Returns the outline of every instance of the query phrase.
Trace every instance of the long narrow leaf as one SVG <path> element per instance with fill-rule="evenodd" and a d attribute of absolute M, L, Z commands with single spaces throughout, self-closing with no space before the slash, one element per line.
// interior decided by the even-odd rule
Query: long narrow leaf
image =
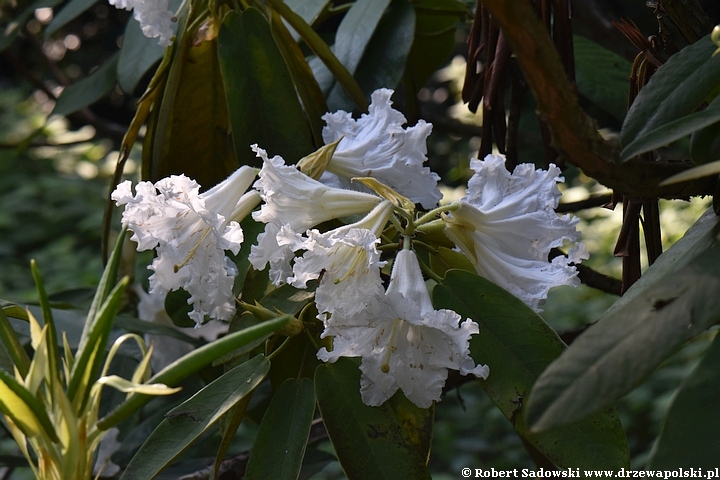
<path fill-rule="evenodd" d="M 53 381 L 60 378 L 58 347 L 58 340 L 57 329 L 55 324 L 49 299 L 42 280 L 35 260 L 31 260 L 31 270 L 33 278 L 35 282 L 43 315 L 43 321 L 48 330 L 47 332 L 48 338 L 46 342 L 47 348 L 48 361 L 50 372 L 49 378 Z M 54 392 L 53 385 L 50 385 L 51 391 Z"/>
<path fill-rule="evenodd" d="M 99 311 L 88 335 L 86 345 L 81 350 L 79 349 L 75 359 L 68 384 L 67 395 L 80 412 L 83 408 L 88 397 L 92 383 L 98 375 L 104 360 L 103 356 L 108 340 L 115 316 L 118 312 L 125 289 L 129 282 L 129 277 L 124 277 L 115 287 L 105 301 Z"/>
<path fill-rule="evenodd" d="M 30 392 L 14 378 L 0 369 L 0 410 L 6 415 L 11 418 L 26 436 L 31 437 L 36 435 L 43 434 L 53 442 L 60 442 L 56 432 L 43 404 Z"/>
<path fill-rule="evenodd" d="M 0 308 L 0 338 L 10 357 L 21 376 L 23 377 L 27 374 L 30 363 L 30 359 L 24 349 L 10 323 L 3 309 Z"/>
<path fill-rule="evenodd" d="M 226 413 L 254 389 L 266 375 L 270 367 L 270 362 L 261 354 L 234 368 L 208 385 L 182 404 L 166 414 L 165 418 L 153 432 L 130 462 L 120 479 L 151 479 L 167 466 L 191 444 L 195 441 Z"/>
<path fill-rule="evenodd" d="M 305 42 L 322 61 L 334 76 L 343 88 L 362 112 L 367 112 L 368 108 L 368 103 L 361 89 L 349 71 L 338 59 L 330 48 L 310 26 L 297 14 L 287 7 L 282 0 L 269 0 L 268 2 L 297 32 Z"/>
<path fill-rule="evenodd" d="M 292 318 L 289 314 L 228 335 L 211 343 L 197 349 L 171 364 L 149 379 L 147 383 L 162 383 L 171 387 L 176 385 L 186 378 L 194 374 L 206 366 L 211 364 L 213 360 L 257 339 L 268 336 L 286 324 Z M 133 395 L 122 404 L 97 422 L 98 429 L 105 430 L 114 426 L 151 400 L 153 397 L 145 395 Z"/>

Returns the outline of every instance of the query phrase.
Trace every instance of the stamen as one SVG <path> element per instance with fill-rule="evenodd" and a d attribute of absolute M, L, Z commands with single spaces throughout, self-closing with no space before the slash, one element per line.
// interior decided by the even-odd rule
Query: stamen
<path fill-rule="evenodd" d="M 188 253 L 187 257 L 178 265 L 174 265 L 173 270 L 176 274 L 182 267 L 186 265 L 195 254 L 203 241 L 211 231 L 211 228 L 206 228 L 201 237 L 197 243 Z"/>
<path fill-rule="evenodd" d="M 393 323 L 393 325 L 384 360 L 384 362 L 381 366 L 381 371 L 384 373 L 389 373 L 390 369 L 389 363 L 390 355 L 396 351 L 395 342 L 395 338 L 397 334 L 399 324 L 403 321 L 401 318 L 396 318 Z"/>

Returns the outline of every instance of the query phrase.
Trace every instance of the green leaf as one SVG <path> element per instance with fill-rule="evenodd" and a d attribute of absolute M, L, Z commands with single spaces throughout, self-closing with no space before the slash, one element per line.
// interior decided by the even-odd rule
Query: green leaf
<path fill-rule="evenodd" d="M 315 387 L 318 403 L 326 429 L 342 466 L 347 476 L 354 479 L 395 479 L 400 478 L 429 479 L 430 475 L 425 464 L 426 458 L 417 446 L 411 439 L 389 401 L 378 407 L 370 407 L 363 404 L 360 395 L 360 373 L 357 363 L 349 359 L 343 358 L 332 364 L 320 365 L 315 372 Z"/>
<path fill-rule="evenodd" d="M 291 10 L 304 20 L 308 25 L 312 25 L 317 19 L 330 2 L 330 0 L 287 0 L 284 2 L 290 10 Z M 293 38 L 296 42 L 301 38 L 300 34 L 293 30 L 291 32 Z"/>
<path fill-rule="evenodd" d="M 372 37 L 368 43 L 364 54 L 356 70 L 355 77 L 358 83 L 367 97 L 378 88 L 395 88 L 402 78 L 413 42 L 415 33 L 415 10 L 410 3 L 403 1 L 393 1 L 380 21 Z M 350 110 L 352 106 L 350 98 L 343 92 L 339 91 L 347 100 L 345 110 Z"/>
<path fill-rule="evenodd" d="M 666 359 L 688 341 L 696 337 L 720 319 L 720 246 L 714 238 L 712 231 L 718 220 L 702 218 L 703 228 L 697 228 L 693 235 L 695 242 L 679 242 L 659 257 L 656 263 L 647 270 L 649 279 L 636 284 L 591 327 L 579 337 L 563 355 L 546 369 L 535 385 L 528 408 L 528 417 L 534 428 L 541 430 L 577 420 L 606 407 L 638 385 Z M 709 240 L 710 246 L 703 249 L 697 245 L 707 245 Z M 671 257 L 666 261 L 660 261 L 667 255 Z M 656 267 L 663 273 L 653 273 Z"/>
<path fill-rule="evenodd" d="M 308 24 L 302 17 L 293 11 L 281 0 L 268 0 L 268 3 L 290 24 L 292 28 L 296 30 L 307 45 L 318 57 L 317 64 L 318 68 L 320 60 L 330 70 L 339 83 L 352 98 L 355 103 L 361 111 L 366 112 L 368 104 L 362 92 L 349 71 L 338 59 L 330 48 Z"/>
<path fill-rule="evenodd" d="M 573 40 L 576 71 L 576 81 L 580 94 L 621 122 L 627 111 L 628 83 L 632 64 L 624 58 L 581 36 L 574 35 Z"/>
<path fill-rule="evenodd" d="M 74 362 L 68 382 L 68 397 L 71 401 L 75 401 L 75 396 L 78 389 L 83 388 L 83 398 L 89 391 L 88 384 L 81 386 L 82 378 L 87 374 L 80 369 L 87 369 L 98 372 L 100 359 L 95 355 L 99 346 L 98 342 L 107 342 L 113 319 L 103 315 L 103 311 L 107 306 L 107 300 L 111 295 L 116 282 L 122 254 L 122 248 L 126 234 L 126 229 L 123 229 L 118 236 L 116 243 L 99 282 L 86 320 L 81 335 L 76 355 L 77 359 L 83 358 L 85 363 Z M 95 364 L 87 364 L 93 357 Z M 104 351 L 104 343 L 100 348 Z"/>
<path fill-rule="evenodd" d="M 315 397 L 312 380 L 305 378 L 299 380 L 289 379 L 283 383 L 274 395 L 260 425 L 259 431 L 251 452 L 244 477 L 248 480 L 264 479 L 273 480 L 295 480 L 299 475 L 315 409 Z"/>
<path fill-rule="evenodd" d="M 271 11 L 271 29 L 273 37 L 282 55 L 296 88 L 312 131 L 314 146 L 318 147 L 324 144 L 322 136 L 322 130 L 325 124 L 321 117 L 328 111 L 325 98 L 309 66 L 301 49 L 294 39 L 277 12 Z"/>
<path fill-rule="evenodd" d="M 625 161 L 638 155 L 661 147 L 667 145 L 688 135 L 696 131 L 714 124 L 720 120 L 720 97 L 716 97 L 716 99 L 704 110 L 683 117 L 677 120 L 672 121 L 636 137 L 633 141 L 624 148 L 621 153 L 621 160 Z"/>
<path fill-rule="evenodd" d="M 684 468 L 703 468 L 711 471 L 718 465 L 716 448 L 720 443 L 720 409 L 717 404 L 720 393 L 720 336 L 716 335 L 714 340 L 700 363 L 682 384 L 673 400 L 656 444 L 653 449 L 647 468 L 652 470 Z"/>
<path fill-rule="evenodd" d="M 465 318 L 470 318 L 480 325 L 480 333 L 472 337 L 470 343 L 471 355 L 475 361 L 490 366 L 489 379 L 478 381 L 489 397 L 513 425 L 516 431 L 541 454 L 560 468 L 597 468 L 616 469 L 629 466 L 629 456 L 626 438 L 621 424 L 613 409 L 598 413 L 588 419 L 547 432 L 533 433 L 526 421 L 524 400 L 538 377 L 549 364 L 561 354 L 565 346 L 552 328 L 548 326 L 540 316 L 521 301 L 495 284 L 472 273 L 452 269 L 433 291 L 435 308 L 450 308 Z"/>
<path fill-rule="evenodd" d="M 691 158 L 695 164 L 700 165 L 706 164 L 720 159 L 720 123 L 717 123 L 696 131 L 691 135 L 690 150 Z M 712 103 L 715 103 L 716 98 Z"/>
<path fill-rule="evenodd" d="M 206 190 L 228 177 L 238 166 L 231 134 L 231 123 L 217 50 L 218 39 L 213 36 L 217 26 L 212 24 L 213 18 L 202 22 L 194 18 L 179 21 L 178 30 L 179 39 L 174 44 L 166 80 L 159 87 L 162 91 L 159 95 L 160 101 L 156 101 L 150 119 L 143 149 L 143 178 L 154 181 L 181 172 L 194 179 Z M 184 21 L 195 26 L 192 30 L 185 28 Z M 230 110 L 236 108 L 232 103 Z"/>
<path fill-rule="evenodd" d="M 165 54 L 166 48 L 159 45 L 156 39 L 145 37 L 138 21 L 131 17 L 128 21 L 124 33 L 117 66 L 117 79 L 121 89 L 131 95 L 142 78 Z"/>
<path fill-rule="evenodd" d="M 344 16 L 336 32 L 335 41 L 332 50 L 337 58 L 347 69 L 351 74 L 355 74 L 368 45 L 385 11 L 390 3 L 390 0 L 357 0 Z M 314 59 L 310 64 L 321 88 L 328 98 L 328 105 L 331 112 L 346 107 L 345 103 L 341 97 L 342 87 L 338 85 L 335 77 L 319 59 Z"/>
<path fill-rule="evenodd" d="M 654 73 L 647 85 L 640 90 L 625 118 L 621 133 L 621 143 L 626 146 L 641 135 L 665 124 L 678 119 L 693 112 L 710 94 L 717 87 L 720 76 L 720 56 L 712 56 L 715 46 L 707 35 L 674 55 Z"/>
<path fill-rule="evenodd" d="M 407 89 L 406 98 L 414 100 L 417 93 L 430 77 L 448 58 L 452 53 L 455 43 L 456 22 L 468 16 L 469 10 L 467 6 L 455 0 L 419 0 L 412 2 L 416 11 L 415 30 L 415 37 L 410 51 L 408 55 L 404 80 Z"/>
<path fill-rule="evenodd" d="M 117 81 L 116 72 L 119 55 L 115 53 L 111 58 L 91 74 L 79 81 L 66 87 L 58 98 L 51 114 L 66 115 L 75 112 L 92 104 L 104 97 L 115 85 Z"/>
<path fill-rule="evenodd" d="M 299 102 L 292 79 L 273 37 L 268 22 L 258 10 L 250 8 L 242 12 L 228 14 L 220 29 L 218 40 L 219 61 L 226 92 L 236 154 L 241 164 L 260 166 L 261 162 L 250 149 L 251 144 L 257 144 L 271 155 L 280 155 L 289 163 L 293 163 L 314 150 L 311 131 Z"/>
<path fill-rule="evenodd" d="M 47 377 L 53 380 L 61 378 L 60 364 L 58 364 L 60 357 L 58 353 L 58 332 L 47 293 L 35 260 L 31 260 L 31 270 L 33 278 L 35 282 L 40 304 L 42 311 L 43 324 L 47 325 L 47 351 L 49 366 L 49 371 Z"/>
<path fill-rule="evenodd" d="M 196 323 L 194 320 L 190 319 L 189 314 L 193 309 L 192 305 L 187 303 L 191 296 L 188 292 L 183 289 L 179 289 L 174 291 L 168 292 L 165 299 L 165 310 L 175 326 L 184 328 L 195 327 Z"/>
<path fill-rule="evenodd" d="M 269 370 L 269 361 L 264 357 L 259 355 L 229 371 L 205 387 L 186 401 L 166 414 L 165 418 L 144 443 L 125 469 L 120 479 L 150 479 L 164 469 L 226 413 L 261 382 Z"/>
<path fill-rule="evenodd" d="M 52 442 L 61 442 L 42 402 L 38 399 L 13 377 L 0 369 L 0 411 L 12 419 L 13 421 L 27 437 L 33 437 L 37 435 L 43 435 Z"/>
<path fill-rule="evenodd" d="M 0 53 L 11 45 L 22 29 L 22 27 L 33 15 L 37 9 L 41 8 L 54 7 L 62 2 L 62 0 L 37 0 L 25 8 L 15 19 L 11 21 L 4 27 L 0 33 Z"/>
<path fill-rule="evenodd" d="M 720 174 L 720 160 L 708 163 L 707 163 L 681 172 L 666 179 L 660 183 L 661 186 L 673 184 L 713 175 Z"/>
<path fill-rule="evenodd" d="M 14 365 L 22 377 L 26 377 L 30 364 L 30 359 L 19 340 L 6 315 L 4 309 L 0 309 L 0 340 L 11 358 Z"/>
<path fill-rule="evenodd" d="M 71 0 L 67 5 L 54 15 L 53 19 L 45 30 L 44 35 L 47 40 L 51 35 L 91 7 L 99 0 Z"/>
<path fill-rule="evenodd" d="M 264 337 L 268 337 L 288 322 L 291 316 L 283 316 L 237 332 L 231 333 L 215 341 L 198 348 L 169 365 L 149 379 L 147 383 L 162 383 L 172 387 L 212 363 L 216 359 L 238 348 Z M 111 428 L 154 398 L 146 395 L 134 395 L 103 418 L 98 421 L 97 425 L 99 429 L 104 430 Z"/>

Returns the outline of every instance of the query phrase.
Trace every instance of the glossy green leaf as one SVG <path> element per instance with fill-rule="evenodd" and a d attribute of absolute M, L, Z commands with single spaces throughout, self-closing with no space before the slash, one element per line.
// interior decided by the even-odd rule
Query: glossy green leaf
<path fill-rule="evenodd" d="M 683 117 L 677 120 L 670 122 L 638 136 L 621 151 L 621 160 L 625 161 L 638 155 L 665 146 L 690 134 L 696 131 L 716 123 L 720 121 L 720 97 L 717 97 L 706 109 Z"/>
<path fill-rule="evenodd" d="M 322 130 L 325 124 L 321 117 L 328 111 L 325 98 L 308 64 L 302 51 L 280 17 L 278 13 L 273 11 L 271 15 L 271 29 L 273 37 L 282 55 L 303 106 L 313 137 L 314 147 L 318 148 L 323 145 Z"/>
<path fill-rule="evenodd" d="M 680 468 L 701 468 L 711 470 L 718 466 L 717 448 L 720 444 L 720 409 L 717 402 L 720 394 L 720 336 L 716 336 L 701 362 L 684 381 L 673 400 L 664 422 L 662 430 L 654 447 L 647 468 L 654 470 L 666 470 Z"/>
<path fill-rule="evenodd" d="M 216 359 L 238 348 L 255 341 L 260 338 L 267 338 L 289 321 L 290 316 L 284 316 L 245 329 L 241 331 L 231 333 L 219 339 L 198 348 L 169 365 L 149 379 L 147 383 L 162 383 L 172 387 L 210 364 Z M 106 416 L 98 421 L 98 428 L 105 430 L 114 426 L 151 400 L 153 397 L 145 395 L 133 395 Z"/>
<path fill-rule="evenodd" d="M 8 47 L 9 47 L 21 31 L 24 25 L 33 15 L 37 9 L 41 8 L 54 7 L 62 2 L 62 0 L 37 0 L 29 5 L 0 31 L 0 52 L 4 51 Z"/>
<path fill-rule="evenodd" d="M 54 380 L 61 378 L 60 365 L 58 364 L 60 357 L 58 353 L 58 332 L 47 293 L 35 260 L 31 260 L 31 270 L 38 294 L 39 301 L 42 311 L 42 318 L 44 323 L 47 327 L 47 353 L 49 365 L 49 378 Z"/>
<path fill-rule="evenodd" d="M 312 381 L 306 378 L 298 380 L 289 379 L 283 383 L 274 395 L 260 425 L 260 429 L 251 451 L 244 478 L 248 480 L 266 479 L 271 480 L 294 480 L 298 478 L 315 411 L 315 395 Z"/>
<path fill-rule="evenodd" d="M 618 120 L 622 121 L 627 111 L 628 85 L 632 64 L 624 58 L 581 36 L 575 35 L 573 39 L 575 64 L 576 68 L 576 81 L 579 92 L 583 96 Z"/>
<path fill-rule="evenodd" d="M 319 69 L 319 62 L 322 62 L 336 78 L 338 82 L 353 99 L 358 108 L 363 112 L 367 111 L 368 103 L 359 87 L 349 71 L 335 55 L 330 48 L 300 15 L 291 10 L 282 0 L 268 0 L 268 3 L 294 28 L 306 44 L 317 56 L 316 63 L 311 62 L 310 65 L 316 65 Z M 312 71 L 316 71 L 315 67 Z"/>
<path fill-rule="evenodd" d="M 690 152 L 693 162 L 698 165 L 706 164 L 715 161 L 720 160 L 720 122 L 694 132 L 691 137 L 690 146 Z M 711 103 L 716 104 L 717 98 Z"/>
<path fill-rule="evenodd" d="M 194 31 L 186 30 L 182 24 L 178 25 L 179 40 L 175 43 L 163 91 L 155 105 L 149 121 L 143 152 L 143 178 L 154 181 L 181 172 L 197 181 L 205 190 L 222 181 L 238 167 L 231 136 L 230 120 L 217 49 L 218 38 L 214 37 L 215 28 L 210 18 L 208 23 L 196 22 Z M 196 19 L 190 17 L 186 22 L 191 23 Z"/>
<path fill-rule="evenodd" d="M 319 406 L 327 432 L 334 447 L 339 460 L 347 476 L 353 479 L 396 479 L 400 478 L 429 479 L 430 475 L 425 464 L 426 458 L 417 446 L 411 439 L 389 401 L 378 407 L 370 407 L 363 404 L 360 395 L 360 373 L 357 362 L 342 357 L 337 363 L 321 365 L 317 368 L 315 375 L 315 389 Z"/>
<path fill-rule="evenodd" d="M 81 80 L 66 87 L 62 92 L 58 98 L 51 114 L 66 115 L 75 112 L 92 104 L 104 97 L 117 83 L 116 71 L 119 55 L 115 54 L 95 71 Z"/>
<path fill-rule="evenodd" d="M 694 241 L 679 242 L 665 252 L 638 282 L 590 328 L 574 341 L 570 348 L 546 369 L 535 385 L 528 409 L 528 417 L 535 429 L 542 430 L 582 418 L 608 406 L 646 379 L 659 365 L 688 341 L 696 337 L 720 319 L 720 246 L 713 237 L 717 219 L 706 215 L 693 234 Z M 663 273 L 653 273 L 656 267 Z M 668 260 L 661 261 L 668 254 Z"/>
<path fill-rule="evenodd" d="M 654 73 L 649 82 L 640 91 L 627 114 L 621 132 L 621 144 L 626 146 L 643 134 L 693 112 L 717 86 L 720 75 L 720 56 L 712 56 L 715 47 L 708 35 L 674 55 Z"/>
<path fill-rule="evenodd" d="M 455 0 L 419 0 L 413 3 L 416 13 L 415 37 L 407 61 L 404 81 L 407 90 L 406 98 L 415 99 L 417 93 L 424 85 L 430 76 L 448 59 L 452 52 L 455 44 L 456 23 L 468 15 L 469 11 L 467 6 Z"/>
<path fill-rule="evenodd" d="M 335 41 L 332 50 L 336 57 L 347 69 L 351 74 L 355 74 L 370 41 L 385 11 L 390 3 L 390 0 L 357 0 L 344 16 L 336 32 Z M 322 62 L 315 58 L 310 64 L 321 88 L 328 98 L 328 107 L 333 111 L 347 107 L 342 99 L 342 87 L 337 84 L 337 80 Z"/>
<path fill-rule="evenodd" d="M 167 413 L 166 417 L 152 433 L 129 463 L 120 479 L 151 479 L 167 466 L 233 407 L 262 381 L 269 369 L 269 361 L 264 357 L 259 355 L 229 371 L 205 387 L 189 399 Z"/>
<path fill-rule="evenodd" d="M 123 42 L 120 50 L 117 68 L 117 80 L 122 90 L 131 94 L 135 89 L 142 78 L 165 54 L 166 48 L 159 45 L 156 38 L 149 38 L 144 35 L 139 23 L 132 17 L 128 19 L 123 38 Z"/>
<path fill-rule="evenodd" d="M 395 1 L 390 4 L 367 45 L 365 52 L 356 70 L 355 77 L 360 87 L 368 98 L 377 88 L 396 88 L 402 78 L 413 42 L 415 33 L 415 11 L 411 4 L 404 1 Z M 343 92 L 336 89 L 332 95 L 339 93 L 346 99 L 344 110 L 350 110 L 352 106 L 351 99 Z M 332 97 L 328 101 L 333 102 Z"/>
<path fill-rule="evenodd" d="M 304 20 L 308 25 L 312 25 L 314 22 L 320 15 L 330 2 L 330 0 L 285 0 L 285 4 L 294 12 Z M 301 38 L 300 34 L 293 30 L 291 30 L 291 34 L 294 40 L 297 41 Z"/>
<path fill-rule="evenodd" d="M 46 39 L 58 30 L 77 17 L 95 4 L 99 0 L 71 0 L 58 12 L 54 15 L 52 20 L 44 32 Z"/>
<path fill-rule="evenodd" d="M 289 163 L 293 163 L 314 150 L 310 127 L 306 120 L 290 74 L 272 35 L 269 23 L 258 10 L 251 8 L 239 13 L 229 13 L 221 27 L 218 39 L 218 51 L 223 80 L 227 94 L 227 103 L 229 111 L 236 154 L 241 164 L 260 166 L 261 162 L 250 149 L 251 144 L 257 144 L 271 155 L 280 155 Z"/>
<path fill-rule="evenodd" d="M 616 469 L 629 466 L 629 452 L 623 428 L 613 409 L 608 409 L 585 420 L 546 432 L 531 432 L 525 418 L 525 399 L 536 380 L 549 364 L 563 352 L 565 346 L 552 328 L 548 326 L 540 316 L 521 301 L 495 284 L 472 273 L 452 269 L 433 291 L 435 308 L 449 308 L 479 324 L 481 333 L 472 337 L 470 343 L 471 355 L 476 362 L 489 365 L 490 371 L 488 380 L 477 380 L 493 402 L 511 422 L 518 433 L 547 459 L 561 468 L 597 468 Z"/>

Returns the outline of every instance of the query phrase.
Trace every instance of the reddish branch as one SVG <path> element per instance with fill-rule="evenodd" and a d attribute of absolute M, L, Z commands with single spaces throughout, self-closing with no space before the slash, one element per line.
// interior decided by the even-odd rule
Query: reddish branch
<path fill-rule="evenodd" d="M 664 162 L 638 159 L 623 163 L 619 163 L 619 148 L 603 139 L 599 134 L 595 122 L 581 109 L 550 36 L 528 0 L 483 0 L 483 5 L 502 29 L 535 96 L 540 115 L 550 128 L 554 146 L 563 157 L 603 184 L 629 197 L 638 198 L 685 198 L 696 195 L 707 195 L 713 192 L 714 178 L 705 178 L 678 184 L 659 187 L 659 183 L 670 176 L 694 166 L 690 161 Z"/>

